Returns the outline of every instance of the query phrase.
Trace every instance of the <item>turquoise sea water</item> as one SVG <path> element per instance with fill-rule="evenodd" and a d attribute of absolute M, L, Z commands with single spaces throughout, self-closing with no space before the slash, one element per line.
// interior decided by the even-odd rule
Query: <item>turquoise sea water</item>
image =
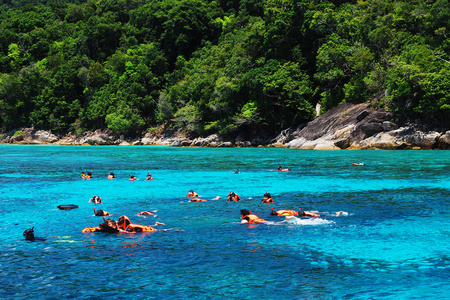
<path fill-rule="evenodd" d="M 242 148 L 238 149 L 147 147 L 91 147 L 0 145 L 0 280 L 0 298 L 5 299 L 105 299 L 259 299 L 450 299 L 450 151 L 317 151 L 269 148 Z M 93 207 L 113 213 L 113 219 L 126 214 L 133 223 L 151 225 L 158 221 L 166 224 L 153 233 L 132 234 L 81 233 L 82 228 L 101 224 L 102 218 L 93 216 Z M 270 216 L 270 209 L 318 210 L 321 218 L 286 220 L 282 217 Z M 240 224 L 240 211 L 244 207 L 270 222 L 257 225 Z M 22 237 L 23 231 L 34 226 L 36 236 L 48 238 L 45 242 L 27 242 Z M 190 203 L 185 196 L 190 189 L 197 191 L 208 202 Z M 231 189 L 245 199 L 239 203 L 228 203 L 225 198 Z M 260 203 L 266 190 L 272 194 L 275 203 L 270 206 Z M 78 204 L 78 209 L 63 211 L 56 208 L 60 204 Z M 94 170 L 94 179 L 81 180 L 80 173 L 89 170 Z M 157 210 L 157 217 L 136 215 L 142 210 Z M 97 205 L 87 202 L 95 194 L 101 196 L 104 203 Z M 280 165 L 292 168 L 290 172 L 273 171 Z M 118 178 L 110 181 L 106 177 L 112 169 Z M 155 181 L 143 181 L 150 170 Z M 135 175 L 140 181 L 128 181 L 129 175 Z M 350 166 L 354 162 L 364 162 L 366 166 Z M 223 196 L 221 200 L 210 200 L 217 196 Z M 240 174 L 231 174 L 238 167 Z"/>

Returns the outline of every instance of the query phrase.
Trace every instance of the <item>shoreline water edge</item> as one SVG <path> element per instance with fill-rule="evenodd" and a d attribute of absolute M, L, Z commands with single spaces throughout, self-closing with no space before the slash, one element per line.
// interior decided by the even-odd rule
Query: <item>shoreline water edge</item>
<path fill-rule="evenodd" d="M 240 135 L 230 140 L 225 139 L 216 134 L 203 137 L 190 138 L 185 135 L 173 132 L 159 133 L 146 133 L 141 136 L 132 138 L 112 133 L 109 129 L 99 129 L 93 132 L 88 132 L 81 136 L 70 133 L 62 135 L 32 128 L 22 128 L 10 131 L 0 136 L 0 144 L 44 144 L 67 145 L 117 145 L 121 146 L 138 145 L 161 145 L 179 147 L 279 147 L 314 150 L 368 149 L 401 150 L 411 149 L 416 150 L 426 150 L 435 149 L 446 150 L 450 149 L 450 130 L 446 128 L 439 131 L 429 130 L 423 125 L 411 124 L 407 123 L 400 127 L 394 122 L 392 113 L 381 109 L 377 110 L 367 103 L 357 105 L 344 103 L 337 106 L 323 115 L 306 124 L 284 130 L 277 136 L 270 138 L 257 136 L 249 138 Z"/>

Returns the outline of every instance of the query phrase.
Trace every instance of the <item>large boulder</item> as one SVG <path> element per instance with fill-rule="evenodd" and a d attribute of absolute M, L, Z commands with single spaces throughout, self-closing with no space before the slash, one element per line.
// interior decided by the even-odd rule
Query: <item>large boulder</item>
<path fill-rule="evenodd" d="M 302 137 L 293 140 L 286 144 L 286 147 L 289 148 L 300 148 L 308 141 L 304 138 Z"/>
<path fill-rule="evenodd" d="M 306 126 L 299 131 L 292 133 L 297 138 L 303 138 L 307 140 L 312 141 L 347 127 L 358 123 L 358 117 L 362 114 L 367 116 L 364 119 L 370 114 L 370 103 L 357 104 L 343 103 L 333 108 L 321 116 L 308 123 Z"/>
<path fill-rule="evenodd" d="M 447 150 L 450 149 L 450 131 L 445 132 L 447 133 L 441 135 L 438 140 L 438 147 L 441 149 Z"/>
<path fill-rule="evenodd" d="M 106 129 L 107 130 L 101 130 L 99 129 L 92 133 L 87 133 L 85 137 L 81 139 L 81 144 L 98 145 L 113 145 L 120 141 L 115 137 L 116 136 L 111 135 L 110 131 Z"/>
<path fill-rule="evenodd" d="M 356 125 L 350 125 L 346 127 L 336 131 L 333 136 L 333 139 L 338 140 L 344 139 L 348 139 L 351 135 L 351 132 L 354 130 L 355 126 Z"/>
<path fill-rule="evenodd" d="M 40 144 L 53 143 L 57 142 L 59 140 L 57 136 L 47 131 L 41 130 L 35 131 L 33 130 L 30 135 L 32 141 Z"/>
<path fill-rule="evenodd" d="M 229 147 L 233 147 L 233 144 L 230 142 L 221 142 L 221 143 L 217 145 L 217 147 L 221 147 L 225 148 Z"/>
<path fill-rule="evenodd" d="M 403 142 L 412 146 L 413 147 L 419 147 L 422 149 L 435 149 L 438 144 L 441 134 L 437 132 L 433 132 L 425 133 L 421 131 L 416 131 L 416 132 L 412 134 L 399 137 L 399 140 L 403 141 Z"/>
<path fill-rule="evenodd" d="M 360 130 L 367 136 L 365 137 L 369 137 L 375 134 L 383 131 L 383 126 L 381 123 L 375 122 L 370 122 L 372 123 L 367 123 L 362 125 L 360 128 Z"/>
<path fill-rule="evenodd" d="M 346 148 L 350 147 L 350 138 L 342 138 L 344 139 L 336 140 L 334 143 L 334 145 L 340 149 L 348 149 Z"/>
<path fill-rule="evenodd" d="M 383 149 L 392 150 L 397 149 L 402 146 L 400 142 L 399 144 L 397 138 L 393 136 L 388 133 L 381 132 L 381 133 L 375 135 L 361 141 L 360 141 L 358 146 L 362 149 Z"/>
<path fill-rule="evenodd" d="M 58 142 L 59 138 L 57 136 L 47 131 L 41 130 L 36 130 L 32 128 L 26 128 L 16 131 L 10 131 L 7 135 L 3 140 L 10 143 L 31 144 L 46 144 Z"/>
<path fill-rule="evenodd" d="M 191 145 L 192 141 L 187 139 L 182 140 L 180 142 L 180 146 L 183 147 L 187 147 Z"/>
<path fill-rule="evenodd" d="M 383 129 L 383 131 L 390 131 L 398 129 L 398 126 L 396 124 L 389 121 L 385 121 L 382 123 Z"/>

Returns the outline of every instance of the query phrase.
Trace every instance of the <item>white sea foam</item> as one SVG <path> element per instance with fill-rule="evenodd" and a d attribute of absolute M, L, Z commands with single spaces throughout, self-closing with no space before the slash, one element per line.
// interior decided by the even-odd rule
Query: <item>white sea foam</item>
<path fill-rule="evenodd" d="M 290 224 L 299 225 L 319 225 L 334 224 L 335 222 L 328 220 L 320 218 L 300 218 L 295 217 L 291 218 L 286 218 L 286 220 L 282 222 L 286 222 Z"/>

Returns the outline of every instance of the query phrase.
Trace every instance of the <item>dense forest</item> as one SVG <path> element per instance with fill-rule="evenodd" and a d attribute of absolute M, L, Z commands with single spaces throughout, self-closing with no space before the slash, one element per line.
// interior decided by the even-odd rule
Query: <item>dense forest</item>
<path fill-rule="evenodd" d="M 433 128 L 448 129 L 450 110 L 450 5 L 448 0 L 409 1 L 371 0 L 364 1 L 312 0 L 92 0 L 85 1 L 42 0 L 0 0 L 0 129 L 4 131 L 22 127 L 77 133 L 108 127 L 112 132 L 130 134 L 156 131 L 160 128 L 181 128 L 192 136 L 216 133 L 229 137 L 239 133 L 248 135 L 269 134 L 312 120 L 315 116 L 316 103 L 320 103 L 323 112 L 343 102 L 359 103 L 371 100 L 375 105 L 394 111 L 399 120 L 416 122 L 423 121 Z"/>

